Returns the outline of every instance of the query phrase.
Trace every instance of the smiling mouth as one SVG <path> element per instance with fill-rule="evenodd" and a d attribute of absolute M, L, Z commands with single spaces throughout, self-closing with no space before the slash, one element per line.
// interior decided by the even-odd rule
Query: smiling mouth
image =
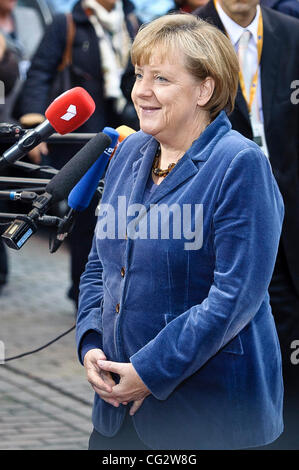
<path fill-rule="evenodd" d="M 157 107 L 147 106 L 140 106 L 141 110 L 145 112 L 151 112 L 156 111 L 162 108 Z"/>

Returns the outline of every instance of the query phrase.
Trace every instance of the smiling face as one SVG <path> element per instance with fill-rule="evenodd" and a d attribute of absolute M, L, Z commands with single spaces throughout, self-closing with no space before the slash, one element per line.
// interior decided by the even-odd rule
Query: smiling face
<path fill-rule="evenodd" d="M 183 54 L 178 53 L 175 57 L 170 54 L 163 60 L 159 54 L 152 55 L 148 64 L 135 65 L 136 81 L 132 91 L 132 99 L 136 109 L 140 122 L 140 127 L 143 131 L 156 137 L 160 142 L 169 143 L 175 142 L 184 137 L 188 133 L 195 134 L 202 117 L 203 112 L 199 105 L 202 95 L 200 82 L 196 80 L 186 69 L 183 58 Z"/>
<path fill-rule="evenodd" d="M 137 34 L 131 48 L 131 57 L 136 73 L 136 81 L 132 91 L 132 99 L 140 120 L 140 126 L 143 131 L 154 136 L 162 144 L 168 145 L 183 142 L 185 147 L 199 136 L 208 123 L 212 121 L 224 108 L 229 114 L 233 109 L 238 83 L 238 60 L 230 40 L 216 28 L 190 14 L 174 14 L 161 17 L 142 27 Z"/>

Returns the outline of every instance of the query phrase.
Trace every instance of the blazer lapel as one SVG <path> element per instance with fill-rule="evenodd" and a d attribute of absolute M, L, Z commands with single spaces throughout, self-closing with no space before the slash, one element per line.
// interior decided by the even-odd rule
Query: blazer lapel
<path fill-rule="evenodd" d="M 133 186 L 131 194 L 129 198 L 127 209 L 127 233 L 130 239 L 135 237 L 135 230 L 142 218 L 146 215 L 150 208 L 151 204 L 155 204 L 189 179 L 198 173 L 202 165 L 209 157 L 213 149 L 221 137 L 231 129 L 231 125 L 224 111 L 222 111 L 217 117 L 204 131 L 199 138 L 195 140 L 191 146 L 177 164 L 162 182 L 155 190 L 147 202 L 143 205 L 143 198 L 145 189 L 151 170 L 154 157 L 158 143 L 153 137 L 140 149 L 140 155 L 138 159 L 134 161 L 132 168 Z M 134 219 L 130 220 L 133 215 Z M 138 214 L 136 218 L 136 211 Z"/>
<path fill-rule="evenodd" d="M 157 187 L 150 200 L 148 205 L 156 203 L 188 179 L 198 172 L 198 168 L 191 159 L 187 152 L 172 170 L 167 176 L 163 182 Z"/>
<path fill-rule="evenodd" d="M 145 187 L 149 177 L 154 157 L 157 147 L 157 142 L 153 137 L 140 151 L 142 156 L 134 162 L 132 167 L 133 177 L 133 187 L 129 202 L 130 205 L 137 203 L 142 203 Z M 190 157 L 187 151 L 186 153 L 179 162 L 160 185 L 156 189 L 149 203 L 150 204 L 155 203 L 197 172 L 198 171 L 197 167 L 190 158 Z"/>
<path fill-rule="evenodd" d="M 222 111 L 217 117 L 204 131 L 199 138 L 194 141 L 192 145 L 160 185 L 159 184 L 145 208 L 148 209 L 149 205 L 156 203 L 180 185 L 196 174 L 200 168 L 199 162 L 205 162 L 209 157 L 210 153 L 221 137 L 231 129 L 231 125 L 224 111 Z M 152 137 L 140 150 L 141 157 L 133 163 L 132 169 L 133 175 L 133 187 L 129 201 L 129 204 L 142 203 L 145 188 L 151 169 L 155 153 L 158 145 L 156 140 Z"/>
<path fill-rule="evenodd" d="M 139 159 L 134 161 L 132 166 L 133 184 L 131 195 L 129 200 L 129 204 L 140 203 L 142 202 L 144 192 L 145 188 L 152 165 L 155 153 L 156 153 L 158 142 L 152 137 L 140 150 L 141 155 Z"/>

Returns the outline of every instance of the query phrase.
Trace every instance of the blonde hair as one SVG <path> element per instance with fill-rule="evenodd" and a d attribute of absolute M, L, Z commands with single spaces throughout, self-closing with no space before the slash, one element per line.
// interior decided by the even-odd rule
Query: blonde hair
<path fill-rule="evenodd" d="M 212 120 L 224 109 L 228 114 L 233 111 L 238 85 L 238 75 L 239 67 L 237 55 L 229 39 L 217 28 L 191 14 L 168 14 L 140 27 L 133 44 L 131 51 L 131 58 L 133 65 L 139 65 L 148 64 L 152 55 L 157 54 L 164 60 L 168 56 L 177 56 L 179 51 L 183 52 L 186 68 L 196 80 L 202 81 L 208 77 L 214 78 L 215 87 L 212 97 L 203 108 L 209 112 Z"/>

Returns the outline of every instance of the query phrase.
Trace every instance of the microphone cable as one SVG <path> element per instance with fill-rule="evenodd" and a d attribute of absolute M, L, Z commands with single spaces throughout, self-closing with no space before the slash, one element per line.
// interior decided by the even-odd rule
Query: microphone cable
<path fill-rule="evenodd" d="M 4 358 L 4 363 L 1 365 L 5 365 L 5 363 L 14 360 L 19 359 L 26 356 L 33 354 L 40 351 L 44 349 L 68 334 L 76 328 L 76 324 L 74 324 L 71 328 L 66 331 L 46 344 L 38 348 L 21 354 L 15 356 L 7 357 L 9 358 Z"/>
<path fill-rule="evenodd" d="M 109 135 L 102 133 L 99 133 L 84 146 L 50 181 L 45 188 L 45 193 L 40 196 L 41 199 L 47 195 L 50 202 L 57 202 L 65 199 L 75 185 L 79 182 L 83 168 L 85 174 L 90 169 L 91 165 L 95 163 L 99 153 L 103 153 L 110 145 L 112 141 Z M 40 351 L 44 349 L 68 334 L 76 328 L 76 322 L 73 326 L 63 333 L 46 344 L 35 349 L 24 353 L 6 358 L 4 358 L 4 363 L 30 355 Z M 29 218 L 35 209 L 36 213 L 44 213 L 47 206 L 47 201 L 44 202 L 40 211 L 38 206 L 39 197 L 35 202 L 37 209 L 35 207 L 29 214 Z M 80 171 L 78 171 L 78 165 Z"/>

